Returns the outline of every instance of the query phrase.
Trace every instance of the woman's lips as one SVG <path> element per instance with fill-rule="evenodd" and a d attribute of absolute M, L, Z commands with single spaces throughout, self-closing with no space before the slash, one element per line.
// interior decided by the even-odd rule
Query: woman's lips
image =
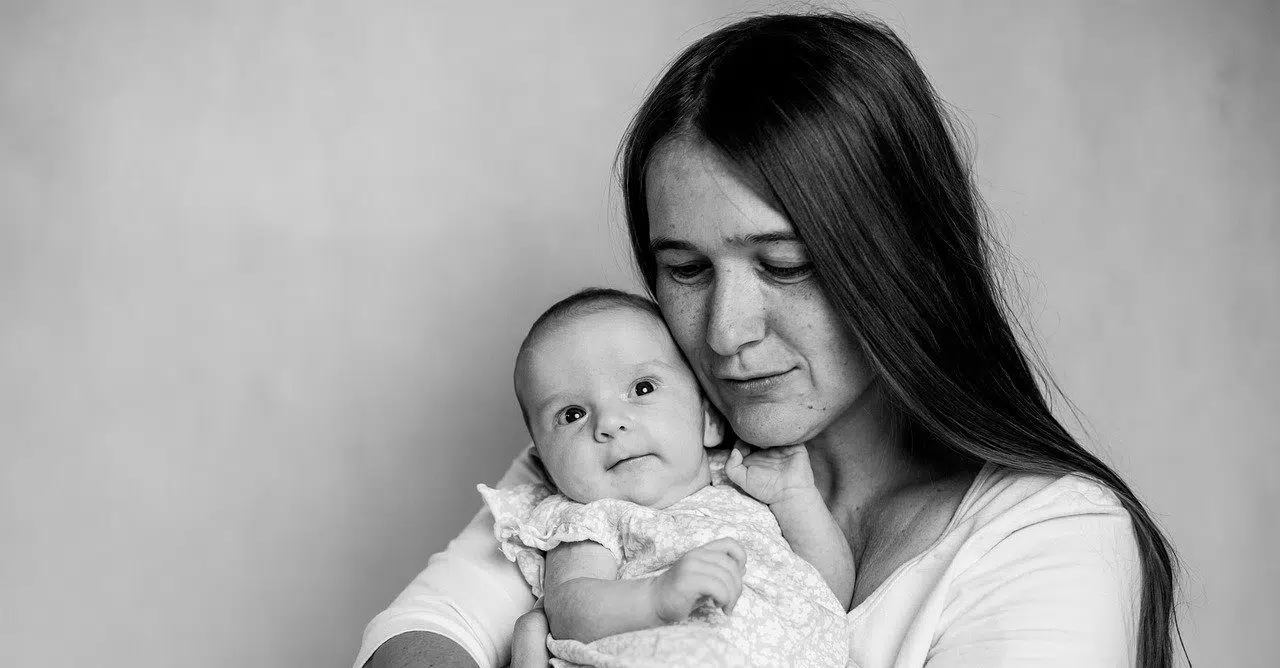
<path fill-rule="evenodd" d="M 720 382 L 722 387 L 730 393 L 737 396 L 747 398 L 765 396 L 775 391 L 787 383 L 796 369 L 792 368 L 782 372 L 759 375 L 747 378 L 733 378 L 721 377 Z"/>

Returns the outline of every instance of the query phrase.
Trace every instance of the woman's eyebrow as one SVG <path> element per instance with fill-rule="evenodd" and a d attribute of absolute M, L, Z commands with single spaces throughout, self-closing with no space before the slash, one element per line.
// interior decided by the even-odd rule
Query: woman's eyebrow
<path fill-rule="evenodd" d="M 653 253 L 670 250 L 683 251 L 696 251 L 696 247 L 692 244 L 684 241 L 675 240 L 668 237 L 660 236 L 651 238 L 650 244 L 650 252 Z"/>
<path fill-rule="evenodd" d="M 739 235 L 725 239 L 728 245 L 742 246 L 761 245 L 776 243 L 801 243 L 793 231 L 776 231 L 743 236 Z M 656 236 L 651 239 L 650 246 L 650 252 L 655 253 L 667 250 L 688 251 L 696 251 L 697 249 L 694 245 L 688 242 L 663 236 Z"/>
<path fill-rule="evenodd" d="M 749 235 L 743 237 L 739 236 L 728 239 L 728 243 L 736 245 L 760 245 L 774 243 L 799 242 L 799 240 L 793 232 L 789 231 L 779 231 Z"/>

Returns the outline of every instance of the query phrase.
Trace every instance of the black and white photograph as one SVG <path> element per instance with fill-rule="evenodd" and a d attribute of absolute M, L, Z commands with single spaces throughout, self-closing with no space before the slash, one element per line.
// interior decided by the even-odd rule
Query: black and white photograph
<path fill-rule="evenodd" d="M 0 0 L 0 666 L 452 668 L 1014 668 L 1274 666 L 1280 613 L 1280 1 L 1274 0 L 974 0 L 690 1 Z"/>

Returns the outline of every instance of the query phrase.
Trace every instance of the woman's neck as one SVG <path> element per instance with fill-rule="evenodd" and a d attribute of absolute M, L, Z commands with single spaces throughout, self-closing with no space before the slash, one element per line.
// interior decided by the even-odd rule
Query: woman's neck
<path fill-rule="evenodd" d="M 867 529 L 889 500 L 905 488 L 935 480 L 952 472 L 912 450 L 907 443 L 879 382 L 874 382 L 863 394 L 843 418 L 807 444 L 816 485 L 833 515 L 846 532 L 856 552 Z"/>

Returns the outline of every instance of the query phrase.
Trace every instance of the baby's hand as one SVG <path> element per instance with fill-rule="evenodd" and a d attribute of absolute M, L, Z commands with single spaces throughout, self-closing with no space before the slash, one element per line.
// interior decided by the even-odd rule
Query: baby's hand
<path fill-rule="evenodd" d="M 746 563 L 746 555 L 741 545 L 731 538 L 721 538 L 687 552 L 666 571 L 652 580 L 652 598 L 655 614 L 665 624 L 681 621 L 687 618 L 705 599 L 709 598 L 727 613 L 731 612 L 741 593 L 743 571 Z"/>
<path fill-rule="evenodd" d="M 807 451 L 804 445 L 796 445 L 759 449 L 744 456 L 743 452 L 747 446 L 739 441 L 727 461 L 724 471 L 730 480 L 748 494 L 759 501 L 771 506 L 801 493 L 813 492 L 815 483 Z"/>

